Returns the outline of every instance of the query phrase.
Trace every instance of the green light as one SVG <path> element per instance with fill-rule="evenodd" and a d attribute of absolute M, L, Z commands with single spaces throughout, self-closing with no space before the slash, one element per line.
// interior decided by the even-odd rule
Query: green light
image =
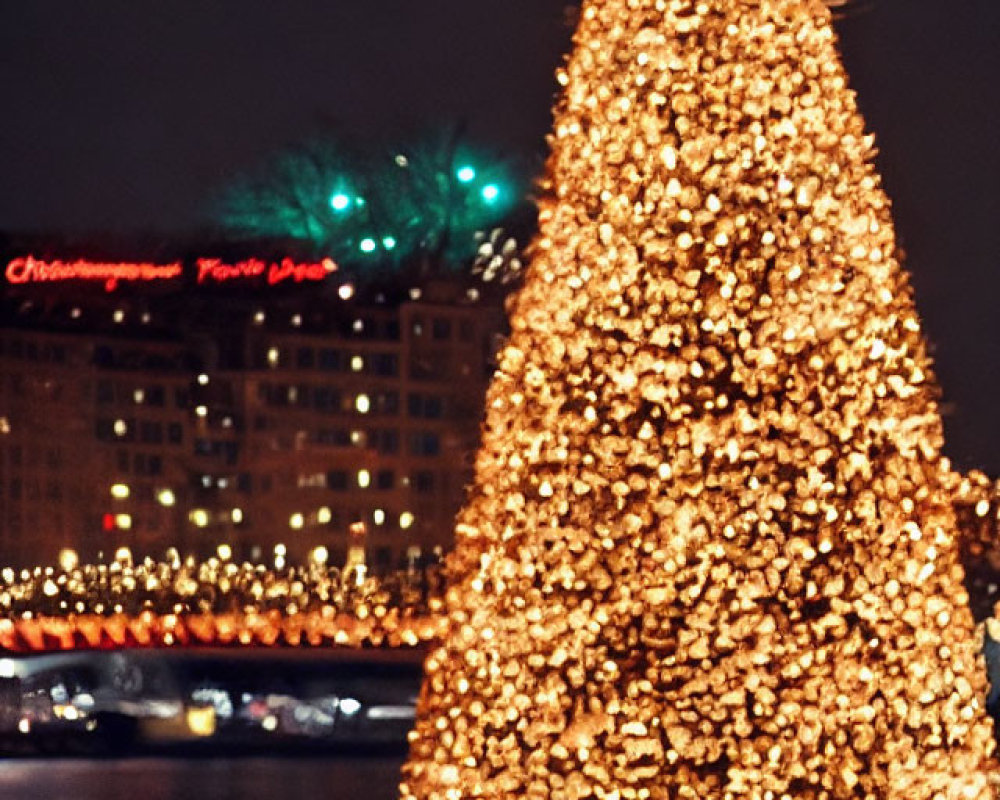
<path fill-rule="evenodd" d="M 338 192 L 331 196 L 330 200 L 330 204 L 333 210 L 337 212 L 341 212 L 347 209 L 350 203 L 350 197 L 343 193 Z"/>
<path fill-rule="evenodd" d="M 386 250 L 391 250 L 396 247 L 397 242 L 395 238 L 391 236 L 386 236 L 382 238 L 382 243 Z"/>
<path fill-rule="evenodd" d="M 355 197 L 355 202 L 357 206 L 362 207 L 366 205 L 366 202 L 364 198 L 360 196 Z"/>
<path fill-rule="evenodd" d="M 367 238 L 362 239 L 359 245 L 361 251 L 367 253 L 371 253 L 376 249 L 377 245 L 376 240 L 370 237 L 365 237 Z"/>
<path fill-rule="evenodd" d="M 500 191 L 498 185 L 490 183 L 483 187 L 481 191 L 481 196 L 486 203 L 492 203 L 497 200 Z"/>
<path fill-rule="evenodd" d="M 476 176 L 475 168 L 466 165 L 459 168 L 456 173 L 456 176 L 461 183 L 468 183 L 474 180 Z"/>

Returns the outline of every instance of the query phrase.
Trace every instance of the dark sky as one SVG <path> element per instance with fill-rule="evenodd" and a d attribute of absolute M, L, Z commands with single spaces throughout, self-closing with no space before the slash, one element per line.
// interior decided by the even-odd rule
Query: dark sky
<path fill-rule="evenodd" d="M 0 230 L 184 230 L 198 223 L 208 196 L 231 175 L 324 121 L 365 136 L 468 118 L 471 137 L 509 153 L 541 151 L 554 87 L 553 71 L 568 43 L 563 0 L 220 0 L 209 2 L 138 2 L 131 0 L 35 0 L 0 3 Z M 938 363 L 938 373 L 951 406 L 948 453 L 963 466 L 980 466 L 1000 475 L 1000 313 L 1000 265 L 998 259 L 1000 160 L 1000 3 L 996 0 L 877 0 L 869 13 L 839 24 L 848 71 L 882 150 L 881 165 Z"/>

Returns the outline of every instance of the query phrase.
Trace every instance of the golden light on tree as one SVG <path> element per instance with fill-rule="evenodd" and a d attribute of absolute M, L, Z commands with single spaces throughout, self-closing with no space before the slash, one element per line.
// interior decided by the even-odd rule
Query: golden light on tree
<path fill-rule="evenodd" d="M 561 82 L 538 234 L 524 284 L 512 305 L 511 336 L 492 387 L 474 484 L 458 522 L 447 603 L 449 635 L 430 656 L 401 791 L 404 798 L 987 798 L 993 729 L 984 711 L 986 681 L 958 555 L 951 472 L 942 457 L 937 392 L 907 277 L 898 263 L 890 207 L 872 163 L 874 154 L 838 56 L 828 10 L 820 0 L 604 0 L 585 3 Z"/>

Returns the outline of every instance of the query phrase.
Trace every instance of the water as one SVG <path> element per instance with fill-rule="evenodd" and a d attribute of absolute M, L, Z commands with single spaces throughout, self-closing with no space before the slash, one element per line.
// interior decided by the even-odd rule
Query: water
<path fill-rule="evenodd" d="M 0 760 L 0 800 L 392 800 L 397 797 L 398 776 L 404 757 L 392 756 L 309 758 L 219 758 L 189 759 L 143 758 L 116 760 L 70 759 Z"/>

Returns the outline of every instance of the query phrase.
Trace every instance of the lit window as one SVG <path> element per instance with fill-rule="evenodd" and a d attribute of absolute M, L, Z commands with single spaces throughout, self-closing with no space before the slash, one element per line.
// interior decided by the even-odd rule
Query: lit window
<path fill-rule="evenodd" d="M 344 284 L 339 287 L 338 292 L 339 297 L 343 300 L 349 300 L 354 294 L 354 288 L 352 284 Z"/>
<path fill-rule="evenodd" d="M 371 406 L 370 399 L 366 394 L 357 395 L 355 406 L 357 411 L 362 414 L 367 414 L 369 411 Z"/>
<path fill-rule="evenodd" d="M 258 310 L 254 315 L 253 321 L 255 325 L 262 325 L 266 319 L 266 315 L 264 311 Z"/>
<path fill-rule="evenodd" d="M 415 519 L 413 514 L 409 511 L 405 511 L 400 514 L 399 523 L 400 528 L 405 530 L 411 528 Z"/>
<path fill-rule="evenodd" d="M 332 518 L 332 513 L 330 507 L 321 507 L 317 512 L 317 522 L 320 524 L 329 524 Z"/>
<path fill-rule="evenodd" d="M 151 316 L 149 312 L 144 312 L 141 316 L 141 320 L 142 324 L 149 324 L 151 320 Z"/>
<path fill-rule="evenodd" d="M 422 294 L 422 290 L 418 287 L 414 287 L 409 290 L 409 295 L 411 300 L 419 300 Z"/>
<path fill-rule="evenodd" d="M 125 499 L 129 497 L 130 493 L 130 489 L 128 485 L 118 483 L 111 486 L 110 491 L 113 498 L 120 499 Z"/>
<path fill-rule="evenodd" d="M 239 524 L 243 522 L 244 516 L 242 509 L 238 508 L 233 508 L 231 512 L 231 521 L 235 524 Z"/>
<path fill-rule="evenodd" d="M 157 495 L 157 499 L 160 504 L 166 507 L 171 507 L 176 503 L 176 498 L 171 489 L 161 489 Z"/>
<path fill-rule="evenodd" d="M 119 419 L 114 422 L 113 426 L 113 430 L 116 436 L 120 437 L 124 437 L 128 432 L 128 425 L 123 419 Z"/>
<path fill-rule="evenodd" d="M 206 527 L 209 521 L 209 517 L 207 511 L 203 509 L 195 509 L 190 512 L 189 518 L 194 525 L 200 528 Z"/>
<path fill-rule="evenodd" d="M 283 544 L 280 543 L 275 545 L 274 550 L 274 555 L 280 557 L 284 557 L 287 553 L 287 547 Z"/>
<path fill-rule="evenodd" d="M 208 411 L 207 407 L 203 405 L 200 405 L 195 407 L 195 412 L 197 416 L 203 418 L 207 416 Z"/>
<path fill-rule="evenodd" d="M 232 550 L 229 544 L 222 543 L 217 548 L 217 553 L 219 558 L 224 561 L 231 559 L 232 555 Z"/>
<path fill-rule="evenodd" d="M 144 390 L 140 388 L 135 390 L 133 394 L 133 399 L 136 404 L 140 404 L 144 403 L 145 399 L 145 394 Z"/>
<path fill-rule="evenodd" d="M 76 319 L 80 318 L 82 312 L 79 307 L 74 307 L 71 311 L 71 318 Z"/>
<path fill-rule="evenodd" d="M 124 530 L 132 529 L 132 517 L 128 514 L 117 514 L 115 518 L 115 524 L 117 528 Z"/>
<path fill-rule="evenodd" d="M 124 311 L 121 309 L 117 309 L 113 314 L 113 319 L 115 323 L 120 323 L 124 321 L 125 315 Z"/>
<path fill-rule="evenodd" d="M 300 314 L 294 314 L 291 318 L 291 325 L 295 327 L 300 327 L 302 323 L 302 318 Z"/>
<path fill-rule="evenodd" d="M 361 372 L 364 368 L 364 361 L 363 357 L 359 356 L 353 356 L 351 360 L 351 370 L 355 372 Z"/>
<path fill-rule="evenodd" d="M 197 376 L 197 380 L 198 384 L 203 386 L 209 384 L 209 375 L 202 373 Z"/>
<path fill-rule="evenodd" d="M 317 565 L 322 566 L 326 564 L 329 557 L 329 553 L 327 548 L 323 546 L 319 546 L 314 548 L 310 555 L 311 561 Z"/>
<path fill-rule="evenodd" d="M 364 469 L 358 471 L 357 476 L 357 483 L 360 488 L 368 488 L 371 483 L 371 475 L 369 471 Z"/>
<path fill-rule="evenodd" d="M 274 367 L 278 366 L 280 359 L 280 353 L 278 349 L 273 347 L 268 349 L 267 354 L 267 361 L 269 366 Z"/>
<path fill-rule="evenodd" d="M 353 332 L 359 333 L 363 332 L 364 328 L 364 321 L 360 319 L 355 319 L 352 325 Z"/>
<path fill-rule="evenodd" d="M 380 526 L 384 524 L 386 517 L 385 511 L 382 509 L 374 509 L 372 517 L 375 524 Z"/>
<path fill-rule="evenodd" d="M 297 530 L 302 528 L 304 525 L 304 516 L 300 513 L 296 513 L 291 515 L 289 522 L 290 527 Z"/>

